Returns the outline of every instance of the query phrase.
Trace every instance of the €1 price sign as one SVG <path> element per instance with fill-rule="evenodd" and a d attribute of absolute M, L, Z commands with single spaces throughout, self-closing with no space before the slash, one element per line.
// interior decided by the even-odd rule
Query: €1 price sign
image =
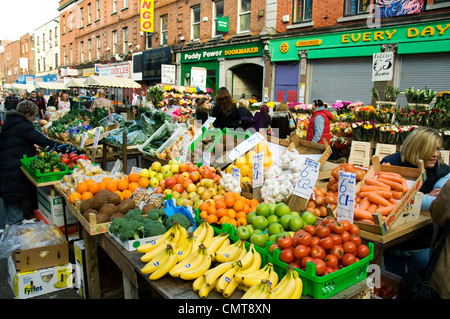
<path fill-rule="evenodd" d="M 353 223 L 355 196 L 356 174 L 342 171 L 339 172 L 338 189 L 337 216 L 337 221 L 344 220 L 348 220 Z"/>
<path fill-rule="evenodd" d="M 319 171 L 320 167 L 320 162 L 306 158 L 304 166 L 300 173 L 300 176 L 294 187 L 293 194 L 306 199 L 310 199 L 312 193 L 318 178 Z"/>
<path fill-rule="evenodd" d="M 232 167 L 231 170 L 231 174 L 233 178 L 234 178 L 240 183 L 241 176 L 240 169 L 235 167 Z"/>
<path fill-rule="evenodd" d="M 263 152 L 262 152 L 253 155 L 252 177 L 253 182 L 252 184 L 254 188 L 257 187 L 262 186 L 264 181 L 263 170 L 264 169 L 263 162 L 263 156 L 264 156 Z"/>

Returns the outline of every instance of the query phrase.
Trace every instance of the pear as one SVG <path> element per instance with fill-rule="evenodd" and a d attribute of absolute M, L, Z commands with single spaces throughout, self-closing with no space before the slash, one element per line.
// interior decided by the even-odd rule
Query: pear
<path fill-rule="evenodd" d="M 183 203 L 188 200 L 184 197 L 181 197 L 176 200 L 176 205 L 179 206 L 184 206 Z"/>
<path fill-rule="evenodd" d="M 212 198 L 212 194 L 210 190 L 209 189 L 205 189 L 200 195 L 200 198 L 203 200 L 207 200 Z"/>

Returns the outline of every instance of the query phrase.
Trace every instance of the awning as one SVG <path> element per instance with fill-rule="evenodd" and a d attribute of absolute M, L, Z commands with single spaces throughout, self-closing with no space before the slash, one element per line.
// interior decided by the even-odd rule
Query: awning
<path fill-rule="evenodd" d="M 60 82 L 36 82 L 36 88 L 46 89 L 61 90 L 66 90 L 67 88 L 65 84 Z"/>
<path fill-rule="evenodd" d="M 21 90 L 33 91 L 35 90 L 35 86 L 31 84 L 30 84 L 12 83 L 8 85 L 7 83 L 5 86 L 5 88 Z"/>
<path fill-rule="evenodd" d="M 80 88 L 87 87 L 84 84 L 86 78 L 72 78 L 66 83 L 65 84 L 66 88 L 77 87 L 75 88 Z"/>
<path fill-rule="evenodd" d="M 133 80 L 128 78 L 123 78 L 104 76 L 88 76 L 84 82 L 84 85 L 88 87 L 98 87 L 121 88 L 132 88 L 137 89 L 141 88 L 141 85 Z"/>

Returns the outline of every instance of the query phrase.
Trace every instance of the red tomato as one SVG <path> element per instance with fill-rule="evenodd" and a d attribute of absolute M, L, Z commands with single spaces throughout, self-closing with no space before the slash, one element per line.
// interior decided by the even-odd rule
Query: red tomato
<path fill-rule="evenodd" d="M 311 247 L 317 245 L 319 245 L 320 239 L 320 238 L 316 236 L 312 236 L 311 244 L 310 245 Z"/>
<path fill-rule="evenodd" d="M 362 245 L 361 244 L 361 237 L 358 235 L 351 234 L 350 239 L 349 241 L 354 242 L 356 246 Z"/>
<path fill-rule="evenodd" d="M 325 274 L 326 268 L 326 263 L 321 259 L 316 258 L 311 261 L 315 264 L 316 271 L 316 275 L 318 276 L 321 276 Z"/>
<path fill-rule="evenodd" d="M 280 249 L 278 245 L 279 244 L 274 243 L 272 244 L 271 244 L 269 249 L 271 254 L 272 252 L 273 254 L 274 249 Z"/>
<path fill-rule="evenodd" d="M 337 260 L 341 260 L 344 254 L 344 250 L 342 246 L 340 245 L 336 245 L 331 248 L 329 253 L 336 256 L 339 259 Z"/>
<path fill-rule="evenodd" d="M 370 251 L 367 245 L 363 244 L 362 243 L 359 247 L 358 245 L 357 253 L 357 257 L 360 259 L 362 259 L 366 257 L 370 254 Z"/>
<path fill-rule="evenodd" d="M 351 241 L 346 241 L 348 242 L 344 242 L 342 245 L 343 248 L 345 253 L 347 254 L 348 253 L 356 255 L 357 249 L 357 247 L 355 243 Z"/>
<path fill-rule="evenodd" d="M 331 229 L 334 233 L 339 234 L 343 234 L 341 233 L 345 230 L 344 225 L 340 222 L 335 222 L 332 227 Z"/>
<path fill-rule="evenodd" d="M 335 255 L 331 254 L 327 254 L 324 260 L 326 264 L 327 267 L 336 268 L 338 264 L 339 260 L 338 259 Z"/>
<path fill-rule="evenodd" d="M 292 247 L 292 239 L 291 237 L 287 235 L 284 235 L 280 237 L 277 242 L 278 246 L 282 249 L 288 248 Z"/>
<path fill-rule="evenodd" d="M 306 232 L 300 234 L 297 239 L 297 245 L 299 245 L 310 246 L 312 241 L 312 237 L 310 233 Z"/>
<path fill-rule="evenodd" d="M 331 234 L 330 236 L 333 241 L 334 245 L 338 245 L 342 244 L 342 237 L 340 235 L 336 234 Z"/>
<path fill-rule="evenodd" d="M 330 235 L 331 231 L 329 227 L 324 225 L 324 224 L 319 225 L 321 226 L 316 227 L 316 236 L 320 238 L 322 238 L 326 237 Z"/>
<path fill-rule="evenodd" d="M 342 239 L 342 242 L 346 242 L 346 241 L 350 240 L 350 233 L 346 231 L 345 231 L 340 234 Z"/>
<path fill-rule="evenodd" d="M 342 258 L 341 262 L 344 267 L 347 266 L 348 266 L 356 262 L 356 258 L 355 255 L 348 253 L 346 253 Z"/>
<path fill-rule="evenodd" d="M 311 257 L 311 256 L 307 256 L 303 258 L 302 257 L 300 265 L 302 269 L 305 269 L 308 262 L 311 262 L 314 258 Z"/>
<path fill-rule="evenodd" d="M 336 268 L 326 267 L 326 270 L 324 276 L 326 276 L 326 275 L 331 273 L 337 270 Z"/>
<path fill-rule="evenodd" d="M 331 249 L 334 245 L 334 243 L 331 237 L 329 236 L 327 237 L 321 238 L 319 242 L 319 245 L 327 251 L 327 250 Z"/>
<path fill-rule="evenodd" d="M 309 233 L 312 235 L 310 236 L 314 236 L 316 231 L 316 227 L 313 225 L 309 225 L 309 224 L 305 226 L 304 230 Z"/>
<path fill-rule="evenodd" d="M 313 258 L 324 259 L 326 255 L 326 253 L 324 249 L 320 245 L 316 245 L 311 247 L 310 256 Z"/>
<path fill-rule="evenodd" d="M 281 261 L 289 264 L 290 263 L 294 261 L 294 256 L 293 249 L 291 248 L 286 248 L 282 250 L 280 254 L 280 259 Z"/>
<path fill-rule="evenodd" d="M 297 236 L 307 231 L 303 230 L 305 229 L 301 229 L 297 231 L 293 234 L 296 235 L 297 235 Z"/>
<path fill-rule="evenodd" d="M 358 228 L 360 227 L 354 224 L 351 224 L 348 231 L 350 234 L 359 235 L 360 229 Z"/>
<path fill-rule="evenodd" d="M 300 264 L 299 263 L 294 261 L 295 262 L 291 262 L 290 264 L 292 267 L 300 269 Z"/>
<path fill-rule="evenodd" d="M 323 224 L 327 225 L 328 224 L 331 222 L 335 222 L 337 220 L 333 217 L 331 216 L 327 216 L 323 218 Z"/>
<path fill-rule="evenodd" d="M 304 245 L 297 245 L 294 249 L 294 255 L 296 259 L 302 259 L 304 257 L 308 256 L 310 249 L 308 249 L 308 247 Z"/>
<path fill-rule="evenodd" d="M 350 221 L 346 220 L 342 220 L 341 223 L 343 224 L 344 228 L 345 231 L 349 231 L 351 225 L 352 225 Z"/>

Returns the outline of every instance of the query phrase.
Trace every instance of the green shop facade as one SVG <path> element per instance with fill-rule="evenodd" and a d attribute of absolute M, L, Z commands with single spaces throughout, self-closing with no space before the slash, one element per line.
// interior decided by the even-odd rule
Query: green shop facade
<path fill-rule="evenodd" d="M 206 69 L 206 87 L 212 90 L 214 95 L 220 87 L 226 87 L 230 92 L 233 98 L 237 99 L 243 95 L 250 97 L 255 94 L 261 99 L 263 93 L 264 73 L 266 59 L 264 55 L 264 46 L 261 42 L 232 45 L 218 46 L 195 50 L 184 50 L 177 53 L 178 71 L 177 78 L 181 80 L 181 85 L 189 86 L 191 80 L 192 68 L 202 68 Z"/>
<path fill-rule="evenodd" d="M 373 53 L 394 52 L 392 78 L 384 83 L 404 90 L 410 87 L 432 89 L 436 91 L 450 91 L 450 20 L 437 21 L 381 27 L 322 34 L 314 34 L 293 38 L 281 38 L 271 40 L 269 49 L 273 68 L 273 79 L 271 100 L 310 103 L 316 99 L 322 99 L 330 105 L 338 100 L 356 102 L 372 103 L 371 88 L 381 84 L 372 81 Z M 407 102 L 402 93 L 397 101 L 401 106 Z"/>

